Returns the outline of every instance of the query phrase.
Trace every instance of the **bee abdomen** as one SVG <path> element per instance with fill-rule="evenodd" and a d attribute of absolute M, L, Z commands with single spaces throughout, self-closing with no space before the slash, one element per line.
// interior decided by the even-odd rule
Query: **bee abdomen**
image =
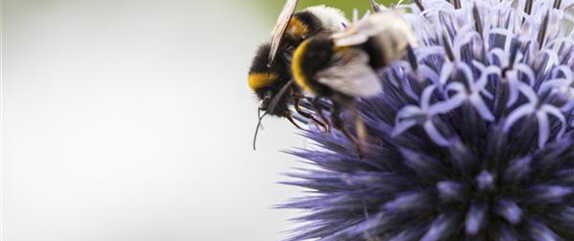
<path fill-rule="evenodd" d="M 369 55 L 370 59 L 369 63 L 373 69 L 378 69 L 384 67 L 388 65 L 392 62 L 400 59 L 406 56 L 406 52 L 409 42 L 403 40 L 408 37 L 407 34 L 399 33 L 392 34 L 383 34 L 371 37 L 362 47 Z"/>
<path fill-rule="evenodd" d="M 292 71 L 296 84 L 303 89 L 311 94 L 323 96 L 329 96 L 332 94 L 332 90 L 328 87 L 317 82 L 315 75 L 321 70 L 327 67 L 332 54 L 333 45 L 329 39 L 321 37 L 314 37 L 302 43 L 297 49 L 294 54 L 292 62 Z"/>
<path fill-rule="evenodd" d="M 374 69 L 378 69 L 387 65 L 388 63 L 386 58 L 385 57 L 384 47 L 377 41 L 373 38 L 370 38 L 362 47 L 362 48 L 369 56 L 369 65 Z"/>

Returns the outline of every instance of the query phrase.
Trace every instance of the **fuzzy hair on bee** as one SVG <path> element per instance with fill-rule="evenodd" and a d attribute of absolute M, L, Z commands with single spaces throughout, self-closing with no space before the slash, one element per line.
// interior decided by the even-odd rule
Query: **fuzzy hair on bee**
<path fill-rule="evenodd" d="M 372 15 L 368 18 L 350 27 L 343 31 L 332 34 L 322 34 L 311 37 L 300 44 L 294 53 L 291 65 L 292 71 L 296 84 L 302 89 L 318 98 L 327 98 L 333 102 L 333 109 L 331 113 L 331 121 L 333 126 L 341 131 L 356 147 L 358 155 L 362 155 L 359 140 L 363 142 L 366 135 L 364 126 L 355 108 L 355 98 L 368 98 L 378 95 L 382 90 L 382 85 L 376 71 L 392 62 L 405 56 L 408 48 L 416 46 L 415 36 L 406 21 L 391 11 L 384 11 Z M 343 125 L 340 115 L 343 110 L 350 110 L 353 114 L 355 121 L 355 127 L 359 141 Z"/>
<path fill-rule="evenodd" d="M 289 100 L 287 95 L 282 96 L 280 100 L 272 111 L 267 108 L 274 97 L 276 93 L 280 92 L 281 88 L 290 82 L 291 78 L 290 61 L 288 60 L 286 55 L 278 55 L 276 61 L 273 65 L 269 66 L 267 56 L 271 48 L 270 43 L 264 43 L 259 48 L 252 62 L 248 79 L 249 86 L 255 93 L 258 99 L 262 102 L 260 108 L 272 116 L 283 116 L 288 109 L 288 104 L 292 104 Z"/>
<path fill-rule="evenodd" d="M 348 22 L 341 10 L 324 6 L 316 6 L 307 8 L 299 12 L 294 13 L 298 0 L 288 0 L 280 15 L 270 41 L 264 43 L 258 48 L 249 70 L 248 85 L 255 93 L 261 104 L 258 111 L 265 111 L 264 115 L 259 117 L 258 130 L 262 118 L 266 115 L 287 118 L 294 126 L 299 127 L 292 117 L 289 107 L 293 106 L 296 112 L 305 118 L 310 119 L 316 124 L 326 127 L 325 121 L 321 121 L 314 117 L 310 110 L 306 110 L 298 104 L 306 99 L 300 88 L 293 83 L 291 69 L 291 61 L 293 53 L 300 43 L 309 38 L 318 34 L 330 34 L 342 31 Z"/>
<path fill-rule="evenodd" d="M 272 33 L 271 48 L 269 54 L 269 63 L 273 63 L 276 55 L 280 52 L 282 47 L 287 49 L 298 46 L 302 41 L 311 36 L 321 33 L 333 33 L 341 31 L 347 26 L 349 22 L 341 10 L 323 5 L 313 6 L 296 13 L 294 11 L 299 0 L 288 0 L 283 10 L 280 15 L 277 23 Z M 288 44 L 283 44 L 284 41 Z"/>
<path fill-rule="evenodd" d="M 323 33 L 336 32 L 343 31 L 349 22 L 346 18 L 344 13 L 340 10 L 336 8 L 330 7 L 322 5 L 315 6 L 309 7 L 300 12 L 301 15 L 307 15 L 311 16 L 317 19 L 313 21 L 318 21 L 320 26 L 319 31 L 315 31 L 315 35 L 320 32 Z M 296 14 L 295 14 L 294 18 L 302 18 Z"/>

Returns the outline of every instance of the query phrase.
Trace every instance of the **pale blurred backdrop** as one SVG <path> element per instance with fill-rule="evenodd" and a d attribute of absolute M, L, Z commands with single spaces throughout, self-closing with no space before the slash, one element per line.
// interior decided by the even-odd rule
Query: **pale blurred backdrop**
<path fill-rule="evenodd" d="M 268 37 L 283 1 L 254 1 L 223 0 L 215 1 L 181 0 L 2 0 L 2 108 L 2 241 L 129 241 L 133 240 L 190 241 L 274 241 L 283 239 L 293 224 L 287 221 L 295 212 L 270 208 L 298 194 L 300 190 L 277 184 L 290 167 L 299 166 L 296 159 L 278 151 L 307 145 L 288 122 L 266 118 L 256 153 L 250 147 L 256 120 L 256 100 L 246 84 L 247 71 L 255 47 Z M 353 1 L 323 1 L 350 11 Z M 369 3 L 365 0 L 356 5 L 366 10 Z M 303 6 L 322 2 L 301 0 Z"/>

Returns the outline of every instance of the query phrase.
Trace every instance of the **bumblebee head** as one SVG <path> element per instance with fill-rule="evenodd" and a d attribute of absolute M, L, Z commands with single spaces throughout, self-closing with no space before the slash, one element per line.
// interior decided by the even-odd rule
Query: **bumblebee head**
<path fill-rule="evenodd" d="M 285 116 L 285 113 L 289 111 L 288 105 L 292 104 L 291 100 L 288 94 L 282 94 L 280 97 L 278 91 L 268 90 L 264 95 L 260 105 L 259 109 L 263 111 L 271 116 L 277 116 L 281 117 Z M 275 102 L 274 104 L 271 102 Z M 270 105 L 274 105 L 273 107 Z"/>
<path fill-rule="evenodd" d="M 260 101 L 260 105 L 259 109 L 263 111 L 272 116 L 283 116 L 288 109 L 288 95 L 284 94 L 278 97 L 280 100 L 275 100 L 282 87 L 283 87 L 290 81 L 282 76 L 275 73 L 253 73 L 249 75 L 249 85 L 254 91 Z M 270 104 L 274 101 L 277 101 L 273 108 L 269 109 Z"/>
<path fill-rule="evenodd" d="M 277 60 L 271 64 L 268 63 L 268 56 L 270 49 L 270 43 L 266 43 L 260 46 L 252 62 L 248 76 L 248 86 L 254 91 L 261 103 L 260 109 L 266 111 L 271 101 L 284 85 L 290 81 L 291 77 L 289 66 L 289 62 L 286 56 L 281 54 L 277 56 Z M 284 96 L 274 108 L 272 112 L 267 114 L 278 116 L 282 115 L 287 109 L 286 98 Z"/>

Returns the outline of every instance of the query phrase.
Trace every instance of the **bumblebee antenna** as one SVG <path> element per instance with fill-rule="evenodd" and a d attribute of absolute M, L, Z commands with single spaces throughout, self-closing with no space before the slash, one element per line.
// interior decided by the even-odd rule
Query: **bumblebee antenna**
<path fill-rule="evenodd" d="M 261 108 L 258 108 L 258 124 L 257 124 L 253 139 L 253 148 L 254 152 L 256 149 L 256 143 L 259 130 L 261 126 L 262 119 L 267 115 L 267 112 L 265 112 L 262 116 L 261 113 Z"/>
<path fill-rule="evenodd" d="M 281 98 L 289 88 L 292 84 L 294 82 L 293 79 L 292 79 L 283 86 L 280 90 L 274 97 L 266 109 L 266 113 L 273 113 L 274 110 L 276 106 Z"/>

